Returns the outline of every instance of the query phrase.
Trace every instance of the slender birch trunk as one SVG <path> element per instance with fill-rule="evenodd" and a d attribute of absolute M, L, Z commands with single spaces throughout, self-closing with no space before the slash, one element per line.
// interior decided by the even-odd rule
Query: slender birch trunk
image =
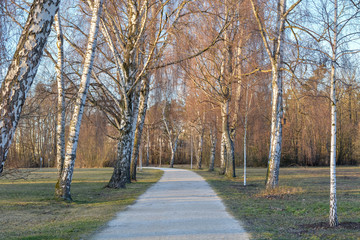
<path fill-rule="evenodd" d="M 129 155 L 124 156 L 127 160 L 126 169 L 126 173 L 127 183 L 131 183 L 132 176 L 131 169 L 131 162 L 133 158 L 135 147 L 135 139 L 136 133 L 138 126 L 139 106 L 140 102 L 140 91 L 134 91 L 129 98 L 129 106 L 131 106 L 131 109 L 129 109 L 129 114 L 131 117 L 131 126 L 130 139 L 131 139 L 129 148 L 131 149 Z"/>
<path fill-rule="evenodd" d="M 202 160 L 203 150 L 204 134 L 204 129 L 202 129 L 200 134 L 199 135 L 199 142 L 197 156 L 197 169 L 201 169 L 202 167 Z"/>
<path fill-rule="evenodd" d="M 191 166 L 190 166 L 192 170 L 193 166 L 193 138 L 192 133 L 191 131 L 190 142 L 190 154 Z"/>
<path fill-rule="evenodd" d="M 330 75 L 331 87 L 331 142 L 330 165 L 330 202 L 329 223 L 331 227 L 338 226 L 337 209 L 336 184 L 336 150 L 337 118 L 337 110 L 336 87 L 336 70 L 337 48 L 337 21 L 338 11 L 337 0 L 334 0 L 334 32 L 332 48 L 331 77 Z"/>
<path fill-rule="evenodd" d="M 147 109 L 147 105 L 149 94 L 149 80 L 146 76 L 142 81 L 142 86 L 140 94 L 139 107 L 139 112 L 137 120 L 137 124 L 134 136 L 134 143 L 133 152 L 131 160 L 131 167 L 130 171 L 131 177 L 132 180 L 136 180 L 136 170 L 138 157 L 139 153 L 139 149 L 141 141 L 144 123 Z"/>
<path fill-rule="evenodd" d="M 244 144 L 243 148 L 244 160 L 244 181 L 244 186 L 246 186 L 246 175 L 247 157 L 247 131 L 248 113 L 248 85 L 246 88 L 246 94 L 245 98 L 246 104 L 246 109 L 244 123 Z"/>
<path fill-rule="evenodd" d="M 160 146 L 159 161 L 159 165 L 161 168 L 162 160 L 162 137 L 160 137 Z"/>
<path fill-rule="evenodd" d="M 149 166 L 150 152 L 149 154 L 150 142 L 150 137 L 149 128 L 147 128 L 147 140 L 146 155 L 146 166 Z"/>
<path fill-rule="evenodd" d="M 230 136 L 229 121 L 229 100 L 226 100 L 222 105 L 221 109 L 222 121 L 222 127 L 223 135 L 222 144 L 224 144 L 224 149 L 222 149 L 222 154 L 224 158 L 225 153 L 226 153 L 225 164 L 225 175 L 229 177 L 236 177 L 235 170 L 234 147 L 233 142 Z"/>
<path fill-rule="evenodd" d="M 176 137 L 173 144 L 171 144 L 171 154 L 170 167 L 173 168 L 175 159 L 175 154 L 177 150 L 179 135 L 177 136 Z"/>
<path fill-rule="evenodd" d="M 58 177 L 60 178 L 63 170 L 65 155 L 65 105 L 64 82 L 64 78 L 63 74 L 64 64 L 63 38 L 63 36 L 60 15 L 58 10 L 57 16 L 56 14 L 55 19 L 55 26 L 57 34 L 57 42 L 58 54 L 56 70 L 57 74 L 57 114 L 56 137 L 56 157 L 57 161 Z"/>
<path fill-rule="evenodd" d="M 220 169 L 219 174 L 224 175 L 225 173 L 227 162 L 227 156 L 226 139 L 226 132 L 223 131 L 221 137 L 221 145 L 220 162 Z M 224 128 L 224 124 L 227 124 L 224 122 L 224 118 L 222 116 L 222 129 L 225 129 Z"/>
<path fill-rule="evenodd" d="M 142 171 L 143 163 L 142 165 L 143 157 L 143 144 L 140 144 L 139 159 L 139 169 L 140 173 Z"/>
<path fill-rule="evenodd" d="M 91 73 L 92 68 L 94 59 L 99 25 L 99 21 L 102 8 L 102 4 L 103 0 L 96 0 L 94 4 L 89 36 L 87 49 L 85 59 L 84 66 L 79 89 L 78 94 L 76 101 L 74 110 L 70 124 L 69 137 L 67 146 L 63 172 L 62 172 L 59 183 L 56 190 L 56 196 L 65 200 L 72 200 L 70 190 L 72 180 L 75 161 L 76 157 L 76 153 L 82 117 L 89 85 Z"/>
<path fill-rule="evenodd" d="M 283 46 L 285 26 L 285 18 L 286 0 L 279 0 L 278 4 L 277 23 L 275 31 L 277 35 L 274 41 L 274 47 L 272 52 L 267 41 L 266 34 L 264 30 L 253 1 L 252 2 L 254 12 L 260 27 L 263 40 L 271 62 L 272 70 L 272 112 L 270 144 L 270 148 L 268 166 L 266 184 L 266 189 L 278 187 L 280 162 L 282 147 L 282 129 L 283 107 L 282 70 L 281 70 L 283 63 Z"/>
<path fill-rule="evenodd" d="M 9 149 L 14 135 L 27 94 L 31 86 L 39 65 L 47 39 L 51 30 L 51 26 L 54 20 L 54 16 L 58 11 L 60 0 L 36 0 L 32 5 L 29 12 L 29 15 L 16 48 L 16 50 L 6 76 L 1 86 L 0 101 L 0 174 L 2 173 Z"/>
<path fill-rule="evenodd" d="M 210 133 L 211 149 L 210 158 L 209 171 L 214 171 L 214 166 L 216 151 L 216 144 L 217 140 L 216 135 L 216 131 L 215 131 L 212 129 L 210 129 Z"/>

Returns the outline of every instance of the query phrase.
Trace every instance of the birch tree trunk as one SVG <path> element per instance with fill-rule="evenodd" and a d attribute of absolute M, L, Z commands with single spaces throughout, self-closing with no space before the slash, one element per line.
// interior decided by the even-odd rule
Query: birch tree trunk
<path fill-rule="evenodd" d="M 278 0 L 277 15 L 277 20 L 275 30 L 275 38 L 268 37 L 268 31 L 264 29 L 264 22 L 260 19 L 259 12 L 254 0 L 251 0 L 254 15 L 258 24 L 265 48 L 271 63 L 272 73 L 272 111 L 271 126 L 270 145 L 268 167 L 266 179 L 266 189 L 278 187 L 280 161 L 282 146 L 282 129 L 283 107 L 282 77 L 283 53 L 283 46 L 285 25 L 286 15 L 302 1 L 299 0 L 292 5 L 286 13 L 286 0 Z M 272 50 L 269 41 L 273 41 L 273 47 Z"/>
<path fill-rule="evenodd" d="M 171 144 L 171 157 L 170 166 L 172 169 L 174 165 L 175 155 L 175 154 L 177 150 L 178 140 L 179 136 L 177 136 L 173 144 Z"/>
<path fill-rule="evenodd" d="M 193 164 L 193 140 L 192 131 L 191 129 L 190 142 L 190 167 L 192 170 Z"/>
<path fill-rule="evenodd" d="M 247 84 L 246 91 L 245 101 L 246 103 L 245 115 L 244 124 L 244 144 L 243 148 L 244 148 L 243 152 L 244 156 L 244 186 L 246 186 L 246 182 L 247 178 L 246 179 L 247 169 L 246 170 L 247 162 L 247 136 L 248 118 L 249 107 L 248 98 L 248 90 L 249 86 Z"/>
<path fill-rule="evenodd" d="M 120 132 L 117 154 L 117 158 L 113 173 L 111 178 L 107 186 L 109 188 L 125 188 L 128 178 L 128 174 L 127 170 L 129 166 L 129 160 L 131 153 L 131 134 L 132 126 L 129 114 L 125 114 L 122 122 L 122 126 Z"/>
<path fill-rule="evenodd" d="M 220 169 L 219 174 L 224 175 L 225 173 L 227 162 L 227 156 L 226 139 L 226 134 L 223 130 L 221 137 L 221 146 L 220 165 Z M 222 129 L 224 129 L 224 123 L 224 119 L 222 116 Z"/>
<path fill-rule="evenodd" d="M 60 15 L 58 10 L 57 16 L 56 14 L 55 19 L 55 26 L 57 34 L 57 38 L 58 56 L 56 69 L 57 75 L 57 114 L 56 137 L 56 157 L 57 161 L 58 177 L 60 177 L 62 173 L 64 164 L 65 154 L 65 105 L 64 82 L 64 78 L 63 74 L 64 64 L 63 38 L 63 36 Z"/>
<path fill-rule="evenodd" d="M 210 135 L 211 147 L 210 158 L 209 171 L 214 171 L 214 166 L 216 151 L 216 141 L 217 143 L 216 135 L 216 131 L 215 131 L 212 129 L 210 129 Z"/>
<path fill-rule="evenodd" d="M 267 176 L 268 176 L 266 184 L 266 188 L 274 188 L 278 186 L 279 174 L 280 161 L 281 157 L 282 139 L 282 124 L 281 120 L 283 116 L 283 109 L 282 104 L 283 106 L 282 95 L 282 75 L 280 71 L 276 65 L 272 70 L 273 71 L 272 94 L 272 116 L 271 129 L 270 156 Z"/>
<path fill-rule="evenodd" d="M 134 135 L 134 143 L 133 152 L 131 160 L 131 167 L 130 171 L 131 177 L 132 180 L 136 180 L 136 172 L 137 162 L 139 154 L 139 149 L 141 141 L 144 123 L 147 109 L 147 105 L 149 94 L 149 79 L 145 76 L 142 81 L 142 86 L 140 94 L 139 107 L 139 112 L 137 120 L 137 124 L 136 129 Z"/>
<path fill-rule="evenodd" d="M 202 129 L 200 134 L 199 135 L 199 141 L 197 156 L 197 169 L 201 169 L 202 167 L 202 159 L 203 151 L 204 133 L 204 129 Z"/>
<path fill-rule="evenodd" d="M 55 191 L 56 196 L 65 200 L 72 200 L 70 190 L 74 167 L 76 157 L 76 153 L 82 117 L 89 85 L 90 79 L 95 53 L 100 16 L 102 8 L 102 4 L 103 0 L 96 0 L 94 4 L 92 17 L 91 21 L 89 37 L 88 42 L 83 71 L 74 110 L 70 124 L 69 136 L 63 170 Z"/>
<path fill-rule="evenodd" d="M 336 87 L 336 71 L 337 49 L 337 27 L 338 9 L 337 0 L 334 0 L 334 32 L 332 48 L 331 77 L 330 75 L 331 87 L 331 95 L 330 93 L 331 100 L 331 141 L 330 164 L 330 202 L 329 223 L 332 228 L 333 227 L 338 226 L 337 209 L 336 184 L 336 150 L 337 120 L 337 110 Z"/>
<path fill-rule="evenodd" d="M 149 153 L 150 143 L 150 138 L 149 134 L 150 136 L 149 128 L 147 128 L 147 139 L 146 154 L 146 164 L 144 165 L 149 166 L 150 152 Z"/>
<path fill-rule="evenodd" d="M 16 50 L 6 76 L 1 86 L 0 101 L 0 174 L 2 173 L 3 169 L 12 140 L 17 126 L 25 99 L 35 77 L 52 24 L 59 7 L 60 0 L 35 0 L 30 8 L 29 15 L 16 48 Z"/>
<path fill-rule="evenodd" d="M 222 127 L 223 135 L 222 144 L 224 145 L 224 149 L 222 149 L 222 156 L 223 158 L 226 152 L 225 165 L 225 175 L 229 177 L 234 177 L 236 176 L 235 172 L 235 168 L 234 149 L 233 142 L 230 135 L 229 122 L 229 100 L 226 100 L 222 105 L 221 109 L 222 121 Z"/>
<path fill-rule="evenodd" d="M 160 137 L 160 146 L 159 161 L 159 167 L 161 167 L 162 161 L 162 137 Z"/>

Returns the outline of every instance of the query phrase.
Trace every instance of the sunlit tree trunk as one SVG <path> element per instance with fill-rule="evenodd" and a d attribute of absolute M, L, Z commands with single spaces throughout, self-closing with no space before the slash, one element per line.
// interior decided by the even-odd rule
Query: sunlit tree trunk
<path fill-rule="evenodd" d="M 130 171 L 131 177 L 132 180 L 136 180 L 136 172 L 137 162 L 139 154 L 139 149 L 141 141 L 144 123 L 147 109 L 147 105 L 149 94 L 149 81 L 147 77 L 145 77 L 142 81 L 142 86 L 140 94 L 139 107 L 139 111 L 137 120 L 137 124 L 134 136 L 134 143 L 133 152 L 131 160 L 131 167 Z"/>
<path fill-rule="evenodd" d="M 221 109 L 222 121 L 222 127 L 223 137 L 222 142 L 225 146 L 226 151 L 225 151 L 221 154 L 225 155 L 224 153 L 226 153 L 225 163 L 225 175 L 228 177 L 236 177 L 235 170 L 234 147 L 233 142 L 230 136 L 229 121 L 229 100 L 226 100 L 222 105 Z"/>
<path fill-rule="evenodd" d="M 160 147 L 159 150 L 160 148 L 159 157 L 159 167 L 161 167 L 162 163 L 162 138 L 160 135 L 160 141 L 159 145 L 160 143 Z"/>
<path fill-rule="evenodd" d="M 282 126 L 283 110 L 282 67 L 284 36 L 286 16 L 295 6 L 301 2 L 301 0 L 299 0 L 292 5 L 288 12 L 286 12 L 286 0 L 278 0 L 277 11 L 277 20 L 275 24 L 275 37 L 269 37 L 264 22 L 260 17 L 257 5 L 254 0 L 251 0 L 254 15 L 258 23 L 261 36 L 271 64 L 272 76 L 272 109 L 271 126 L 270 145 L 268 166 L 266 184 L 266 188 L 274 188 L 278 186 L 280 162 L 282 146 Z M 272 41 L 273 47 L 271 48 L 269 41 Z"/>
<path fill-rule="evenodd" d="M 227 156 L 226 139 L 226 132 L 223 131 L 221 135 L 221 139 L 220 160 L 220 169 L 219 174 L 224 175 L 222 174 L 226 174 L 225 173 L 227 162 Z M 222 129 L 224 129 L 224 120 L 222 116 Z"/>
<path fill-rule="evenodd" d="M 28 18 L 19 40 L 11 63 L 8 69 L 7 75 L 1 85 L 0 102 L 0 174 L 2 173 L 3 169 L 12 140 L 17 126 L 25 99 L 35 77 L 52 24 L 59 7 L 60 0 L 35 0 L 30 9 Z"/>
<path fill-rule="evenodd" d="M 270 156 L 268 170 L 268 175 L 266 186 L 268 188 L 274 188 L 278 186 L 279 174 L 282 144 L 282 122 L 281 120 L 283 116 L 283 112 L 282 89 L 282 76 L 281 72 L 277 66 L 274 66 L 272 70 L 273 74 L 272 87 L 272 116 L 271 129 Z"/>
<path fill-rule="evenodd" d="M 201 169 L 202 167 L 203 148 L 204 136 L 204 129 L 202 129 L 200 134 L 199 135 L 199 142 L 197 154 L 197 169 Z"/>
<path fill-rule="evenodd" d="M 150 154 L 149 150 L 150 148 L 150 135 L 149 126 L 147 129 L 147 134 L 146 149 L 146 164 L 144 165 L 149 166 Z"/>
<path fill-rule="evenodd" d="M 127 170 L 129 166 L 129 160 L 131 152 L 131 136 L 132 126 L 129 114 L 125 114 L 123 119 L 120 131 L 118 146 L 117 153 L 117 158 L 113 173 L 111 178 L 106 187 L 113 188 L 125 188 L 127 182 L 128 174 Z"/>
<path fill-rule="evenodd" d="M 337 25 L 338 11 L 337 0 L 334 0 L 334 33 L 332 47 L 332 51 L 331 74 L 330 78 L 331 84 L 331 95 L 330 93 L 331 101 L 331 139 L 330 162 L 330 204 L 329 223 L 331 227 L 338 226 L 337 209 L 336 184 L 336 140 L 337 130 L 336 126 L 337 122 L 337 110 L 336 87 L 336 71 L 337 49 Z"/>
<path fill-rule="evenodd" d="M 251 103 L 251 96 L 249 101 L 249 87 L 247 84 L 246 88 L 246 92 L 245 101 L 246 105 L 245 107 L 244 132 L 244 144 L 243 148 L 244 160 L 244 186 L 246 186 L 247 174 L 247 136 L 248 122 L 249 106 Z"/>
<path fill-rule="evenodd" d="M 193 140 L 192 131 L 191 129 L 190 142 L 190 167 L 192 170 L 193 166 Z"/>
<path fill-rule="evenodd" d="M 55 26 L 57 34 L 57 46 L 58 48 L 56 72 L 57 72 L 57 113 L 56 136 L 56 154 L 58 174 L 59 178 L 61 175 L 63 170 L 65 155 L 65 105 L 64 82 L 64 78 L 63 74 L 64 64 L 63 38 L 63 36 L 60 16 L 59 11 L 55 17 Z"/>
<path fill-rule="evenodd" d="M 56 190 L 56 196 L 65 200 L 72 200 L 70 190 L 72 180 L 75 161 L 76 157 L 76 153 L 80 129 L 82 117 L 89 85 L 90 79 L 95 53 L 99 23 L 100 16 L 102 8 L 102 4 L 103 0 L 96 0 L 94 3 L 92 19 L 91 20 L 90 30 L 86 54 L 85 57 L 84 66 L 80 84 L 70 125 L 69 134 L 64 164 L 64 168 L 61 175 L 59 183 Z"/>
<path fill-rule="evenodd" d="M 211 149 L 210 152 L 210 158 L 209 171 L 214 171 L 214 166 L 216 151 L 216 144 L 217 140 L 216 135 L 216 131 L 214 131 L 211 127 L 210 132 Z"/>
<path fill-rule="evenodd" d="M 174 140 L 172 144 L 170 145 L 171 147 L 171 154 L 170 167 L 173 168 L 175 159 L 175 154 L 177 150 L 178 144 L 179 135 L 177 135 Z"/>

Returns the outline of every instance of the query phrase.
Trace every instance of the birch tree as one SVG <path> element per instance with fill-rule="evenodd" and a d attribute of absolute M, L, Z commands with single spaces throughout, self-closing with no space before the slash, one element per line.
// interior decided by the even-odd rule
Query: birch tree
<path fill-rule="evenodd" d="M 35 0 L 30 9 L 28 18 L 17 45 L 15 53 L 5 78 L 1 85 L 0 106 L 0 175 L 3 169 L 14 134 L 19 120 L 23 105 L 34 78 L 36 74 L 48 36 L 50 32 L 54 17 L 58 10 L 60 0 Z"/>
<path fill-rule="evenodd" d="M 166 134 L 168 138 L 170 149 L 171 150 L 170 167 L 173 168 L 175 160 L 175 156 L 178 146 L 178 142 L 179 138 L 183 131 L 183 122 L 181 118 L 181 110 L 177 102 L 173 101 L 170 103 L 165 102 L 162 113 L 163 117 L 163 121 L 165 129 Z"/>
<path fill-rule="evenodd" d="M 59 11 L 55 17 L 55 26 L 57 34 L 57 47 L 58 49 L 56 70 L 57 74 L 57 113 L 56 136 L 56 156 L 57 166 L 59 177 L 61 176 L 64 164 L 65 154 L 65 105 L 64 82 L 64 78 L 63 74 L 64 70 L 64 60 L 63 37 L 61 21 Z"/>
<path fill-rule="evenodd" d="M 282 146 L 282 129 L 283 107 L 283 57 L 285 25 L 288 14 L 302 1 L 298 0 L 289 8 L 286 8 L 286 0 L 276 0 L 277 8 L 277 18 L 274 24 L 275 26 L 274 34 L 270 35 L 270 26 L 266 26 L 265 21 L 261 18 L 259 5 L 254 0 L 250 0 L 252 5 L 252 9 L 258 25 L 271 66 L 272 82 L 272 103 L 271 110 L 272 108 L 271 125 L 270 146 L 268 166 L 266 184 L 266 188 L 274 188 L 278 186 L 281 154 Z"/>
<path fill-rule="evenodd" d="M 354 48 L 350 43 L 357 40 L 359 36 L 354 27 L 358 18 L 360 13 L 358 7 L 354 7 L 352 2 L 337 0 L 332 1 L 322 0 L 319 5 L 314 5 L 315 11 L 308 11 L 308 22 L 301 23 L 292 22 L 294 29 L 302 31 L 297 33 L 310 39 L 318 44 L 312 44 L 312 47 L 302 46 L 304 48 L 321 55 L 330 62 L 329 71 L 330 93 L 329 95 L 331 107 L 331 130 L 330 153 L 330 200 L 329 225 L 332 227 L 338 226 L 336 188 L 336 174 L 337 142 L 337 120 L 338 102 L 339 94 L 342 90 L 338 75 L 338 67 L 344 67 L 345 57 L 359 52 L 359 49 Z"/>
<path fill-rule="evenodd" d="M 79 135 L 82 117 L 83 113 L 90 81 L 91 73 L 93 65 L 95 55 L 95 51 L 97 42 L 97 38 L 102 7 L 103 0 L 95 0 L 93 7 L 93 12 L 91 20 L 90 29 L 86 53 L 84 63 L 83 71 L 77 96 L 74 110 L 72 114 L 70 125 L 69 135 L 66 152 L 63 169 L 57 183 L 55 193 L 57 197 L 66 200 L 72 200 L 70 190 L 73 174 Z"/>

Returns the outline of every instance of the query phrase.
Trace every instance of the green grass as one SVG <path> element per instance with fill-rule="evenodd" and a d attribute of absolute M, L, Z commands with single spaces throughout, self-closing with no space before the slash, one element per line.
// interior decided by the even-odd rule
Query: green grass
<path fill-rule="evenodd" d="M 138 182 L 127 185 L 127 189 L 111 189 L 103 188 L 110 178 L 112 173 L 112 168 L 104 168 L 102 169 L 75 169 L 71 190 L 72 196 L 74 201 L 70 203 L 68 202 L 54 200 L 54 191 L 56 180 L 56 169 L 45 169 L 37 170 L 25 169 L 19 170 L 12 174 L 4 176 L 0 178 L 0 239 L 74 239 L 87 238 L 97 229 L 105 224 L 115 216 L 116 212 L 122 210 L 128 205 L 133 203 L 149 186 L 158 181 L 163 171 L 146 169 L 138 174 Z"/>
<path fill-rule="evenodd" d="M 242 169 L 237 170 L 237 178 L 231 180 L 215 173 L 204 170 L 196 171 L 204 177 L 224 201 L 229 211 L 244 224 L 245 229 L 251 234 L 253 239 L 360 239 L 360 167 L 337 167 L 337 186 L 338 216 L 340 223 L 340 228 L 327 228 L 329 205 L 329 168 L 281 168 L 280 173 L 280 188 L 271 192 L 266 192 L 264 184 L 266 169 L 252 168 L 248 169 L 247 187 L 243 187 L 243 178 Z"/>

